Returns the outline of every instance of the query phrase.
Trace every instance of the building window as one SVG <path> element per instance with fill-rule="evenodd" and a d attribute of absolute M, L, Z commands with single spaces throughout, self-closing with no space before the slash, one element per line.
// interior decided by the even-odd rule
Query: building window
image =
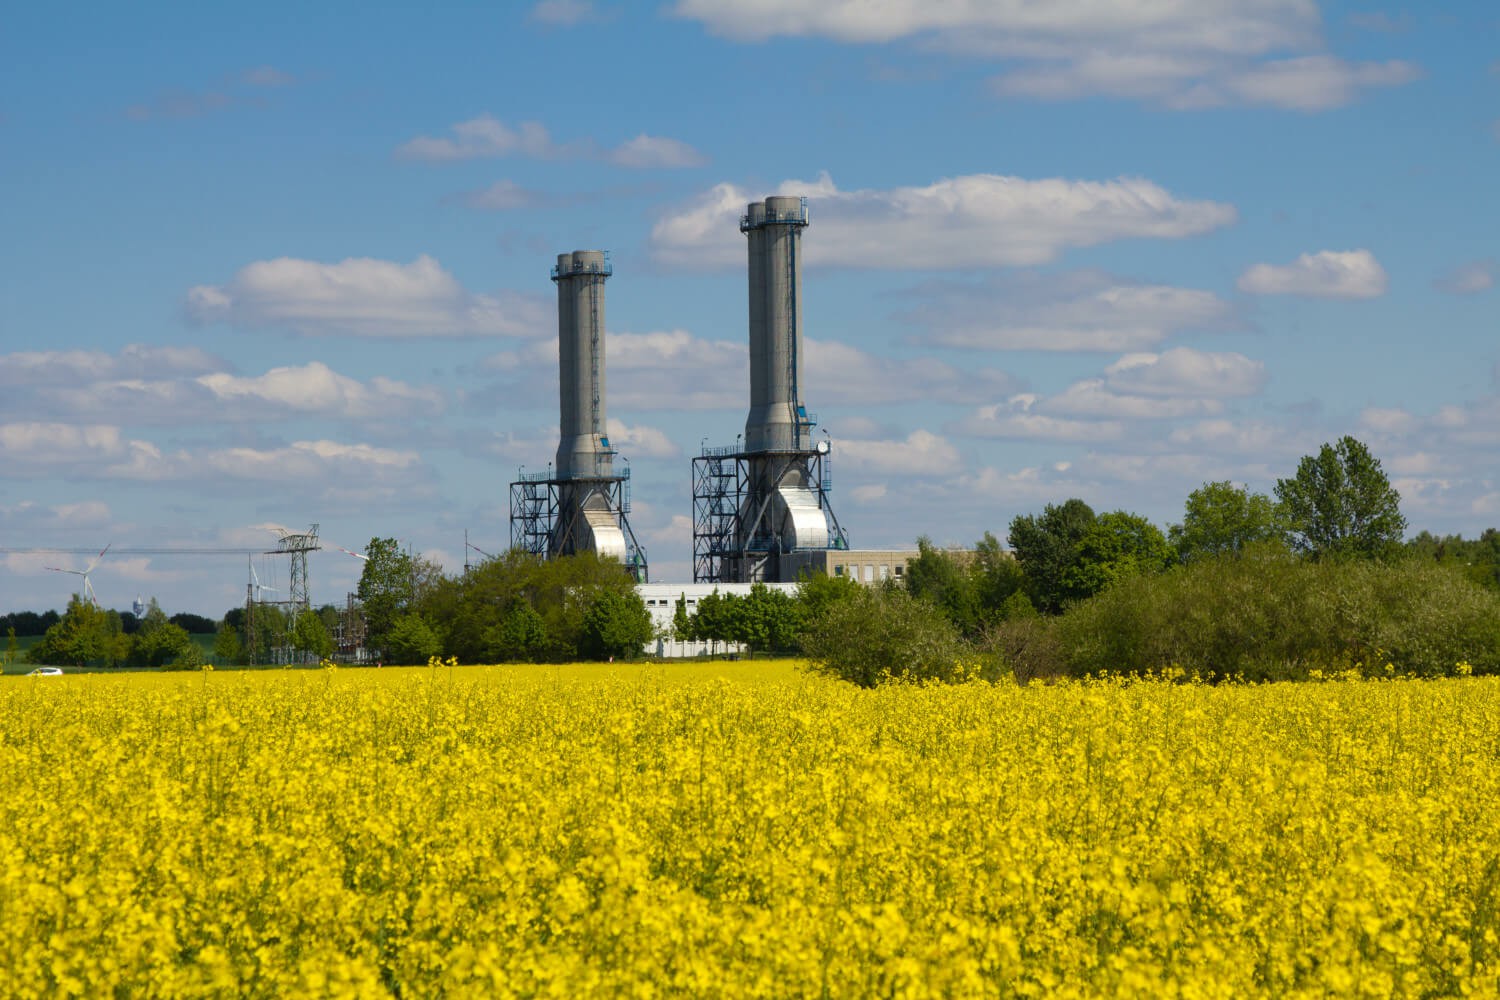
<path fill-rule="evenodd" d="M 882 564 L 879 568 L 879 576 L 881 581 L 885 581 L 890 575 L 890 566 L 886 564 Z"/>
<path fill-rule="evenodd" d="M 899 564 L 894 567 L 894 576 L 899 579 L 903 576 L 903 571 L 904 567 Z"/>
<path fill-rule="evenodd" d="M 845 574 L 845 565 L 834 565 L 834 573 L 835 577 L 843 577 Z"/>

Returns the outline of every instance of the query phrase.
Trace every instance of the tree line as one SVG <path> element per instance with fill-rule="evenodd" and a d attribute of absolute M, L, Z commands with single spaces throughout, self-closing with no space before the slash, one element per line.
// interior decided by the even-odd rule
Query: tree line
<path fill-rule="evenodd" d="M 969 550 L 945 550 L 922 537 L 902 579 L 871 587 L 824 576 L 803 580 L 793 594 L 758 585 L 745 595 L 713 593 L 689 612 L 685 597 L 678 600 L 670 633 L 679 639 L 807 655 L 822 668 L 866 685 L 891 677 L 943 679 L 1181 668 L 1219 676 L 1290 677 L 1328 669 L 1385 668 L 1428 674 L 1459 670 L 1500 671 L 1500 533 L 1490 529 L 1474 540 L 1421 533 L 1407 542 L 1399 495 L 1365 445 L 1348 436 L 1305 458 L 1268 496 L 1228 482 L 1206 482 L 1187 497 L 1182 520 L 1164 530 L 1124 509 L 1099 513 L 1077 497 L 1010 520 L 1006 547 L 989 531 Z M 649 614 L 621 564 L 589 554 L 544 561 L 516 549 L 455 576 L 389 538 L 374 538 L 366 548 L 355 617 L 345 622 L 331 605 L 292 614 L 264 605 L 249 622 L 242 608 L 231 609 L 219 627 L 213 651 L 219 662 L 266 661 L 274 656 L 315 661 L 333 651 L 332 632 L 341 625 L 360 636 L 370 660 L 421 665 L 434 656 L 474 662 L 557 661 L 639 656 L 655 637 Z M 133 635 L 122 617 L 75 600 L 32 652 L 33 662 L 193 666 L 185 632 L 152 606 Z"/>

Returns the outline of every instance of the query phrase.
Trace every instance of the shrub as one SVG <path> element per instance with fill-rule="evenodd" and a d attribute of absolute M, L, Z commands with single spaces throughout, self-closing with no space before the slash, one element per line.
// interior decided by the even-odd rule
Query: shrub
<path fill-rule="evenodd" d="M 869 688 L 890 679 L 954 681 L 968 679 L 964 660 L 972 658 L 972 653 L 941 609 L 900 589 L 860 588 L 845 599 L 828 604 L 804 632 L 803 646 L 815 669 Z"/>
<path fill-rule="evenodd" d="M 1461 660 L 1472 664 L 1476 672 L 1500 672 L 1500 598 L 1447 568 L 1413 559 L 1390 564 L 1370 562 L 1309 562 L 1275 550 L 1258 550 L 1239 558 L 1205 559 L 1163 575 L 1134 577 L 1072 608 L 1057 621 L 1057 635 L 1068 672 L 1141 671 L 1174 667 L 1216 676 L 1240 675 L 1249 680 L 1304 678 L 1311 670 L 1361 665 L 1368 671 L 1382 671 L 1388 662 L 1396 672 L 1430 676 L 1450 674 Z"/>

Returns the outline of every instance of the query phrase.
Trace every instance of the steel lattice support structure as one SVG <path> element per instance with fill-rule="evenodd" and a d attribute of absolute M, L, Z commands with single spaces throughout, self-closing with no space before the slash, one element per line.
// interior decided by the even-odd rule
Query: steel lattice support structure
<path fill-rule="evenodd" d="M 511 546 L 543 559 L 555 556 L 577 554 L 577 520 L 590 510 L 606 509 L 626 541 L 625 567 L 638 582 L 649 582 L 649 568 L 646 552 L 634 535 L 627 516 L 631 508 L 628 467 L 622 473 L 604 477 L 559 479 L 547 474 L 523 474 L 510 485 Z"/>
<path fill-rule="evenodd" d="M 811 450 L 745 452 L 732 448 L 706 448 L 692 462 L 694 565 L 694 583 L 774 581 L 783 579 L 778 562 L 782 553 L 796 550 L 785 548 L 783 526 L 775 523 L 776 496 L 784 479 L 795 474 L 815 500 L 829 528 L 825 549 L 848 549 L 848 539 L 832 508 L 829 497 L 832 486 L 827 445 Z"/>

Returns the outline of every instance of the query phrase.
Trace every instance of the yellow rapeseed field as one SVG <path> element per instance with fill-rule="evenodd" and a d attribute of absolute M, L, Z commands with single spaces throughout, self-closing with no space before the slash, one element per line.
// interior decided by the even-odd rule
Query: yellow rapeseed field
<path fill-rule="evenodd" d="M 857 689 L 784 663 L 686 666 L 484 667 L 7 678 L 0 685 L 0 981 L 5 996 L 1011 996 L 1272 997 L 1497 995 L 1500 937 L 1500 679 L 1211 687 L 1160 682 Z"/>

